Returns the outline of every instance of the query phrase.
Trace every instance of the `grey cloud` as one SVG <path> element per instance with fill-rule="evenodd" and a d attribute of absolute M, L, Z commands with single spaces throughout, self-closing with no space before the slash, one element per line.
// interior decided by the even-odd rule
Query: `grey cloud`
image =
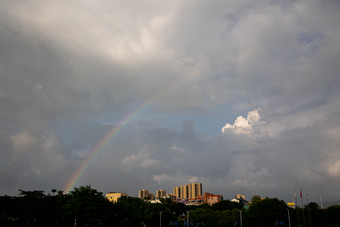
<path fill-rule="evenodd" d="M 80 164 L 108 132 L 130 113 L 140 110 L 95 157 L 81 176 L 78 184 L 91 184 L 103 191 L 122 190 L 134 195 L 142 187 L 171 189 L 174 184 L 183 184 L 195 178 L 204 183 L 204 190 L 231 198 L 237 193 L 269 195 L 290 200 L 294 190 L 301 187 L 308 189 L 312 198 L 316 199 L 326 191 L 328 197 L 340 198 L 336 179 L 339 175 L 339 82 L 339 2 L 330 0 L 324 1 L 214 1 L 140 2 L 85 1 L 75 2 L 63 1 L 42 3 L 33 1 L 0 2 L 0 106 L 1 192 L 15 194 L 18 188 L 62 189 Z M 219 133 L 224 124 L 228 123 L 235 132 L 237 116 L 241 116 L 254 138 L 241 133 Z M 204 129 L 216 124 L 221 123 L 215 134 L 205 134 Z M 260 119 L 246 115 L 253 110 L 258 110 Z M 226 115 L 214 114 L 217 109 Z"/>

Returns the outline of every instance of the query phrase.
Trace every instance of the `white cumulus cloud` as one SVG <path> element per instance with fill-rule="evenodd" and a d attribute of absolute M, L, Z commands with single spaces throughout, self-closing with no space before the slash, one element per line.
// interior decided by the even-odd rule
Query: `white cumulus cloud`
<path fill-rule="evenodd" d="M 254 125 L 260 122 L 261 118 L 259 114 L 257 109 L 248 112 L 247 119 L 242 116 L 238 116 L 235 121 L 233 125 L 232 125 L 228 123 L 222 128 L 222 134 L 227 134 L 225 133 L 231 132 L 238 135 L 245 135 L 249 137 L 254 137 Z"/>

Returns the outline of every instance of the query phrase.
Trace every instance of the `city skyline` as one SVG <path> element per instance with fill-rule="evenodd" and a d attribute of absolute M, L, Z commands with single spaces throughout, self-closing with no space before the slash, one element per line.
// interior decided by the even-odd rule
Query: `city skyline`
<path fill-rule="evenodd" d="M 154 192 L 159 189 L 173 190 L 173 186 L 199 182 L 204 185 L 203 192 L 211 192 L 229 199 L 240 193 L 249 198 L 253 195 L 279 198 L 290 202 L 296 192 L 308 193 L 309 201 L 340 201 L 340 195 L 340 89 L 340 26 L 340 1 L 293 0 L 279 1 L 262 0 L 164 1 L 109 1 L 83 0 L 75 2 L 63 0 L 58 1 L 13 0 L 0 2 L 0 194 L 17 195 L 19 190 L 62 190 L 67 192 L 80 185 L 90 185 L 103 192 L 118 191 L 137 196 L 138 190 L 145 188 Z"/>

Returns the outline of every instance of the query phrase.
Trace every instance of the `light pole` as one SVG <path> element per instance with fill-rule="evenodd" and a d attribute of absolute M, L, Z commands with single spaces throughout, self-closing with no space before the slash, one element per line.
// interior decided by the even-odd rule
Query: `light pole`
<path fill-rule="evenodd" d="M 187 213 L 187 226 L 189 226 L 189 212 L 191 211 L 186 211 Z"/>
<path fill-rule="evenodd" d="M 242 211 L 240 209 L 240 227 L 242 227 Z"/>
<path fill-rule="evenodd" d="M 289 227 L 291 227 L 290 218 L 290 213 L 288 208 L 287 207 L 288 215 Z"/>
<path fill-rule="evenodd" d="M 162 211 L 160 211 L 160 227 L 161 227 L 161 219 Z"/>

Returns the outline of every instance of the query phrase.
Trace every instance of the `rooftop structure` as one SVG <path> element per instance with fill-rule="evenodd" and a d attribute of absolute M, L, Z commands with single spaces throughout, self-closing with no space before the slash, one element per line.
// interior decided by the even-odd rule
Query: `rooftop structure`
<path fill-rule="evenodd" d="M 128 194 L 119 192 L 110 192 L 106 194 L 106 198 L 111 202 L 116 203 L 120 197 L 121 198 L 123 196 L 128 196 Z"/>

